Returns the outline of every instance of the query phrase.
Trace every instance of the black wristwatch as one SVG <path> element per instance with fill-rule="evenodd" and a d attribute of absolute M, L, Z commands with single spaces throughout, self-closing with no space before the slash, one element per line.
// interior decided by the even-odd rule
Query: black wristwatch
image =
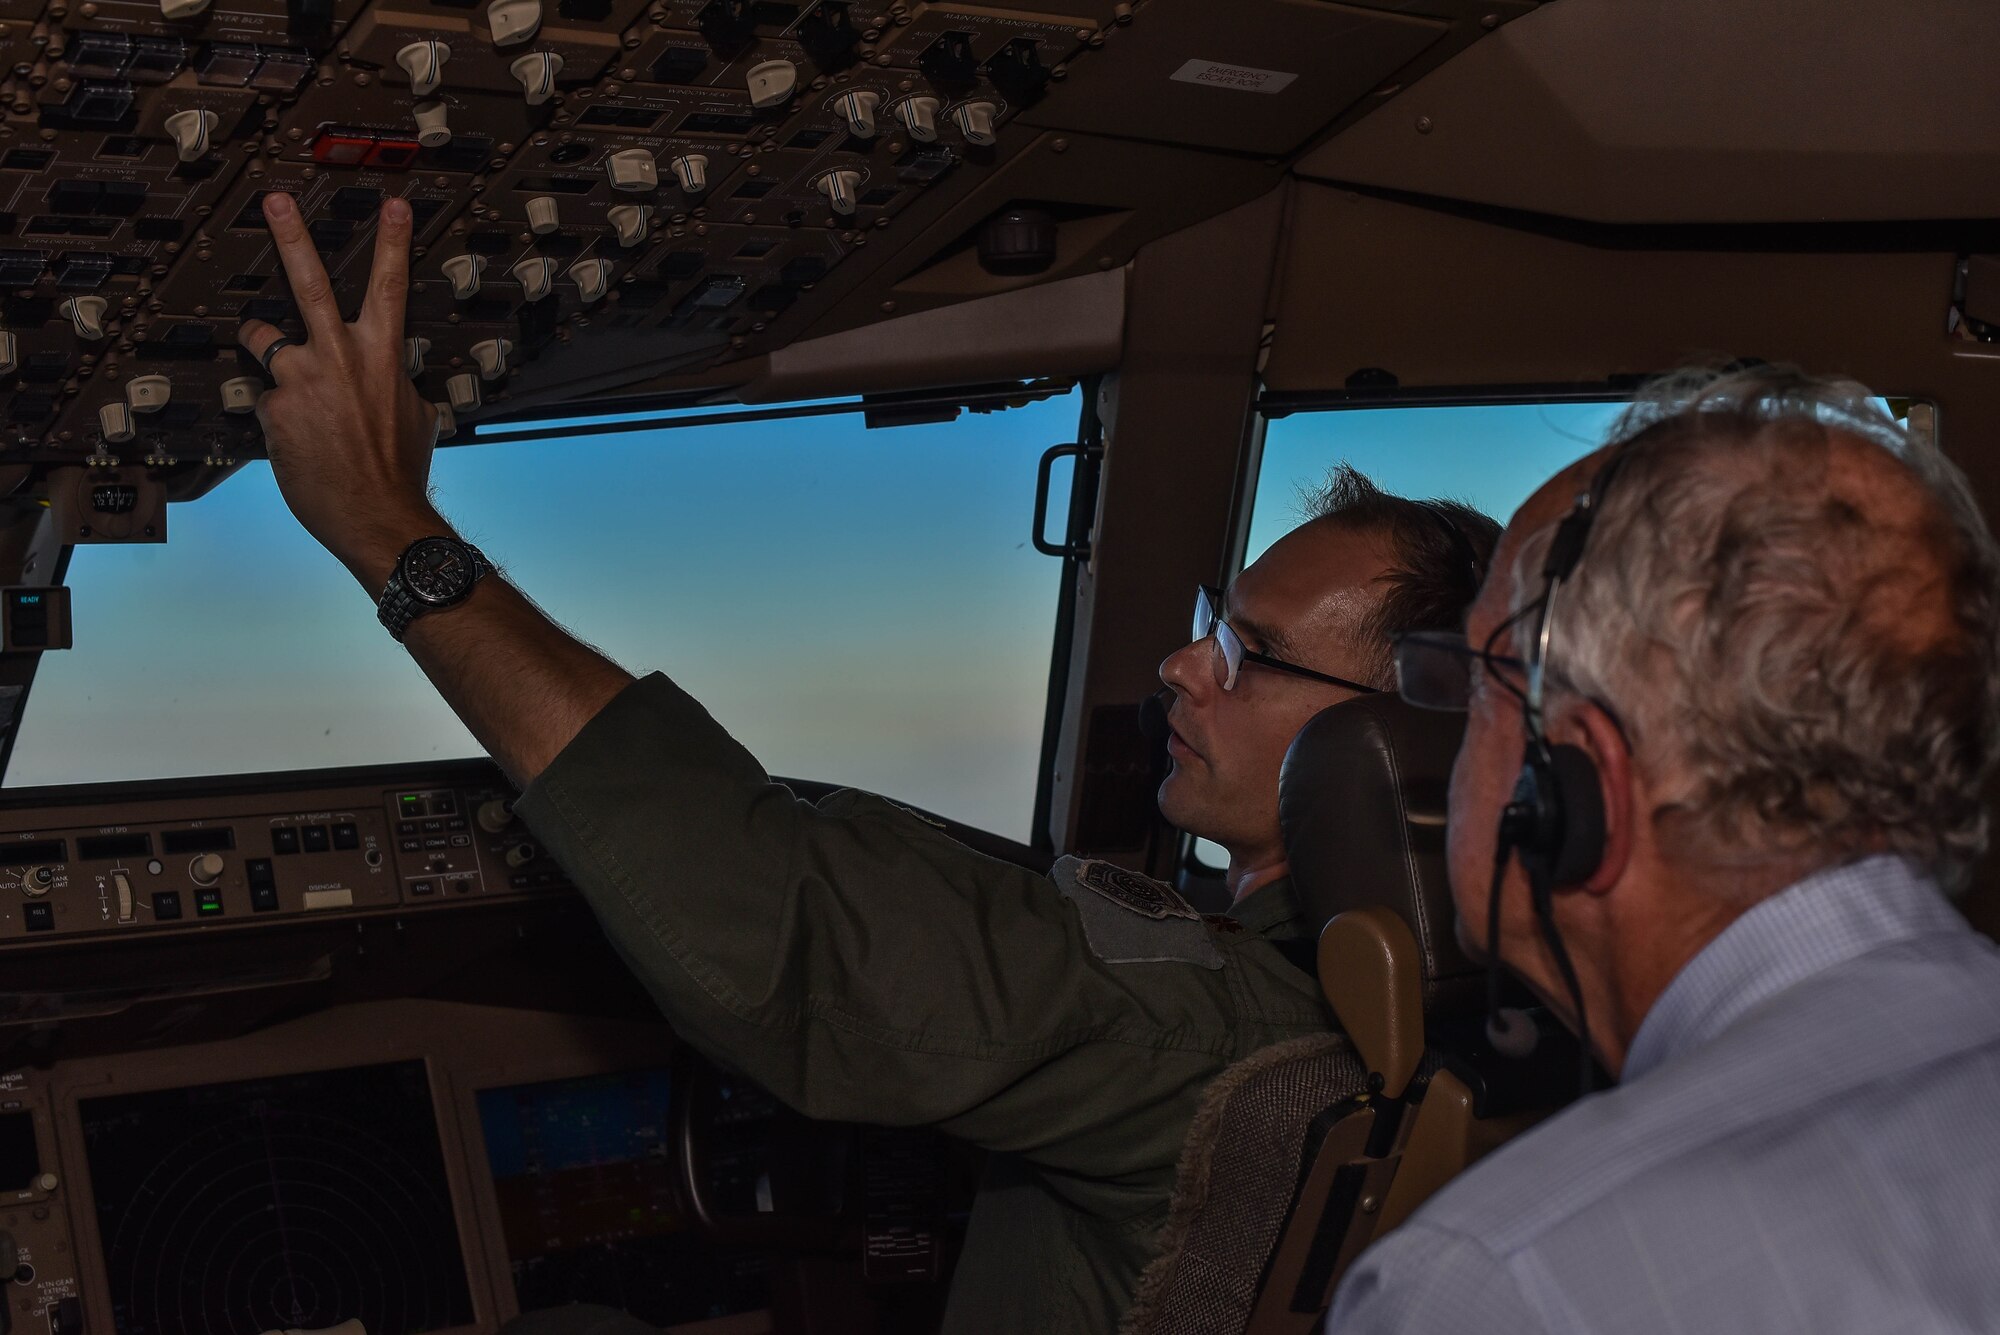
<path fill-rule="evenodd" d="M 493 569 L 477 548 L 455 537 L 439 535 L 418 539 L 404 550 L 378 599 L 378 618 L 398 643 L 402 642 L 412 620 L 427 612 L 452 607 L 467 599 L 475 583 Z"/>

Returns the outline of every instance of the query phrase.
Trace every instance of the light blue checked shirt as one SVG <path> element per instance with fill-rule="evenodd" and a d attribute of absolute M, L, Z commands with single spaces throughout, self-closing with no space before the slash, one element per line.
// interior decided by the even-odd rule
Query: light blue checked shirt
<path fill-rule="evenodd" d="M 1972 931 L 1926 878 L 1897 857 L 1874 857 L 1802 880 L 1743 915 L 1682 969 L 1641 1024 L 1618 1087 L 1588 1098 L 1477 1164 L 1361 1257 L 1337 1293 L 1327 1335 L 1394 1333 L 1677 1335 L 2000 1333 L 2000 948 Z"/>

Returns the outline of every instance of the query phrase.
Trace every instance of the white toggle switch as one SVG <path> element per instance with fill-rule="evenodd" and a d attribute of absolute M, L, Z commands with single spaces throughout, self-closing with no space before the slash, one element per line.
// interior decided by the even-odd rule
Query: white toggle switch
<path fill-rule="evenodd" d="M 100 429 L 104 440 L 109 443 L 123 443 L 132 440 L 136 433 L 134 418 L 128 405 L 122 402 L 111 402 L 101 406 L 99 410 Z"/>
<path fill-rule="evenodd" d="M 432 402 L 436 415 L 434 440 L 444 439 L 455 435 L 457 431 L 456 415 L 448 402 Z M 474 384 L 475 392 L 477 388 L 475 380 Z"/>
<path fill-rule="evenodd" d="M 952 118 L 969 144 L 986 147 L 995 143 L 994 121 L 997 110 L 995 104 L 987 101 L 976 101 L 959 105 L 952 110 Z"/>
<path fill-rule="evenodd" d="M 927 143 L 935 141 L 938 133 L 936 119 L 940 104 L 938 98 L 927 96 L 913 96 L 898 103 L 895 108 L 896 117 L 902 123 L 912 140 Z"/>
<path fill-rule="evenodd" d="M 609 155 L 605 160 L 605 166 L 611 185 L 617 190 L 638 193 L 651 191 L 658 186 L 657 166 L 651 154 L 645 149 L 628 149 Z"/>
<path fill-rule="evenodd" d="M 690 195 L 703 193 L 708 187 L 707 171 L 708 159 L 705 154 L 683 154 L 672 159 L 670 165 L 682 190 Z"/>
<path fill-rule="evenodd" d="M 156 412 L 164 408 L 171 399 L 172 383 L 165 375 L 151 374 L 135 377 L 127 382 L 125 391 L 128 402 L 134 411 L 144 413 Z"/>
<path fill-rule="evenodd" d="M 481 378 L 488 381 L 502 379 L 507 373 L 507 359 L 513 348 L 511 341 L 497 337 L 476 343 L 469 349 L 479 368 Z"/>
<path fill-rule="evenodd" d="M 0 331 L 0 375 L 12 374 L 18 368 L 18 343 L 14 333 Z"/>
<path fill-rule="evenodd" d="M 161 13 L 163 17 L 169 20 L 178 20 L 192 18 L 204 12 L 209 8 L 210 0 L 159 0 Z"/>
<path fill-rule="evenodd" d="M 643 242 L 647 234 L 652 210 L 650 205 L 628 204 L 616 204 L 607 209 L 606 219 L 614 228 L 621 248 L 631 248 Z"/>
<path fill-rule="evenodd" d="M 845 121 L 851 134 L 859 138 L 872 138 L 877 134 L 876 109 L 881 101 L 881 94 L 871 90 L 855 90 L 843 94 L 833 100 L 832 107 Z"/>
<path fill-rule="evenodd" d="M 815 183 L 817 189 L 828 198 L 835 214 L 852 215 L 857 209 L 856 191 L 862 179 L 860 172 L 853 170 L 836 170 L 823 175 Z"/>
<path fill-rule="evenodd" d="M 446 383 L 449 405 L 453 412 L 460 415 L 477 411 L 483 402 L 479 377 L 471 372 L 463 372 L 451 376 Z"/>
<path fill-rule="evenodd" d="M 480 289 L 480 276 L 486 264 L 484 257 L 471 254 L 464 254 L 445 259 L 440 267 L 451 283 L 454 297 L 461 300 L 468 299 L 477 294 Z"/>
<path fill-rule="evenodd" d="M 448 109 L 445 103 L 438 101 L 416 104 L 414 114 L 418 129 L 417 140 L 424 148 L 442 148 L 452 140 L 452 132 L 448 124 Z"/>
<path fill-rule="evenodd" d="M 544 104 L 554 94 L 557 77 L 565 66 L 562 55 L 552 52 L 534 52 L 515 59 L 509 66 L 510 73 L 522 86 L 527 104 L 533 106 Z"/>
<path fill-rule="evenodd" d="M 421 336 L 410 336 L 405 339 L 404 369 L 407 376 L 415 378 L 421 375 L 425 368 L 425 360 L 432 345 L 431 339 Z"/>
<path fill-rule="evenodd" d="M 581 298 L 586 302 L 594 302 L 604 297 L 608 291 L 610 275 L 613 267 L 610 261 L 600 258 L 591 258 L 578 261 L 566 273 L 577 284 Z"/>
<path fill-rule="evenodd" d="M 437 91 L 442 81 L 442 68 L 451 57 L 451 48 L 443 42 L 435 39 L 427 39 L 409 43 L 396 53 L 396 61 L 409 75 L 413 94 L 419 97 L 427 97 Z"/>
<path fill-rule="evenodd" d="M 538 29 L 542 18 L 540 0 L 492 0 L 486 11 L 494 45 L 502 47 L 517 44 L 531 38 Z"/>
<path fill-rule="evenodd" d="M 190 108 L 165 118 L 164 127 L 175 142 L 179 159 L 184 162 L 196 162 L 209 151 L 213 131 L 219 123 L 219 117 L 215 112 Z"/>
<path fill-rule="evenodd" d="M 107 299 L 96 296 L 79 296 L 64 301 L 59 308 L 59 313 L 70 321 L 77 336 L 87 340 L 102 340 L 105 336 L 103 321 L 108 308 Z"/>
<path fill-rule="evenodd" d="M 793 95 L 798 81 L 797 69 L 789 60 L 773 59 L 756 64 L 747 72 L 746 79 L 753 107 L 761 110 L 781 105 Z"/>
<path fill-rule="evenodd" d="M 552 196 L 537 196 L 527 200 L 526 211 L 530 230 L 537 235 L 544 235 L 557 231 L 560 225 L 557 202 Z"/>
<path fill-rule="evenodd" d="M 262 382 L 253 377 L 236 377 L 224 381 L 219 387 L 223 408 L 226 413 L 241 414 L 253 412 L 263 389 Z"/>
<path fill-rule="evenodd" d="M 556 261 L 547 257 L 529 257 L 518 262 L 512 268 L 511 273 L 522 286 L 524 299 L 531 302 L 540 300 L 550 293 L 557 266 Z"/>

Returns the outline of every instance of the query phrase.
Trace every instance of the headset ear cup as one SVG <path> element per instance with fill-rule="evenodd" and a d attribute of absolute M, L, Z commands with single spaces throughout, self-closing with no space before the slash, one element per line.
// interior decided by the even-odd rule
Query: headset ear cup
<path fill-rule="evenodd" d="M 1599 773 L 1588 753 L 1574 745 L 1562 744 L 1551 747 L 1547 776 L 1554 791 L 1548 795 L 1559 813 L 1556 823 L 1561 835 L 1553 856 L 1552 884 L 1559 886 L 1579 884 L 1593 875 L 1604 861 L 1606 834 L 1605 814 Z"/>

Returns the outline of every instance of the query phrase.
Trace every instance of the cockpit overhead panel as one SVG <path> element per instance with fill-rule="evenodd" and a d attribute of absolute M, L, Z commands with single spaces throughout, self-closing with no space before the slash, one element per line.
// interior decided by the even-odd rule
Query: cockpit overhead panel
<path fill-rule="evenodd" d="M 295 194 L 345 307 L 359 305 L 381 200 L 407 197 L 417 218 L 408 367 L 423 393 L 466 425 L 525 391 L 547 392 L 622 368 L 637 377 L 765 352 L 774 323 L 931 187 L 961 171 L 994 171 L 1033 136 L 1007 129 L 1133 8 L 1100 0 L 1023 0 L 1005 5 L 857 0 L 0 0 L 0 451 L 16 462 L 223 466 L 262 453 L 254 403 L 269 381 L 235 346 L 238 322 L 254 316 L 298 332 L 295 308 L 259 209 L 269 191 Z"/>

